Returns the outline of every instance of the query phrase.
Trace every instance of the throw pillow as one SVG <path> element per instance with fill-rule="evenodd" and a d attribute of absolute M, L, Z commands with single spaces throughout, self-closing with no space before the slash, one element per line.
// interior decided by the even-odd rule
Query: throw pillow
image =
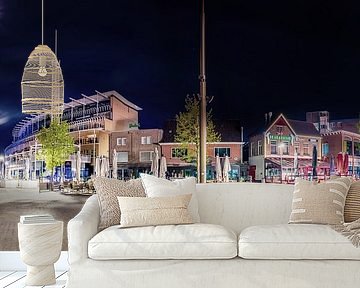
<path fill-rule="evenodd" d="M 360 181 L 356 181 L 351 184 L 346 198 L 344 212 L 344 220 L 346 223 L 355 221 L 356 220 L 360 219 Z"/>
<path fill-rule="evenodd" d="M 196 177 L 188 177 L 188 178 L 171 181 L 163 178 L 159 178 L 148 174 L 140 173 L 140 175 L 147 197 L 159 197 L 179 195 L 186 194 L 192 194 L 191 200 L 188 208 L 191 215 L 195 223 L 200 222 L 200 218 L 198 210 L 198 203 L 196 195 Z"/>
<path fill-rule="evenodd" d="M 328 224 L 342 224 L 344 221 L 344 209 L 345 201 L 351 182 L 350 178 L 342 178 L 331 180 L 321 183 L 317 183 L 297 178 L 295 181 L 291 215 L 289 223 L 305 223 Z"/>
<path fill-rule="evenodd" d="M 121 211 L 121 219 L 120 223 L 122 228 L 128 227 L 145 226 L 160 225 L 183 224 L 189 224 L 193 222 L 187 208 L 191 198 L 191 194 L 185 194 L 176 196 L 164 197 L 145 198 L 141 197 L 118 197 L 119 206 Z"/>
<path fill-rule="evenodd" d="M 100 218 L 99 229 L 103 229 L 113 225 L 120 225 L 120 211 L 118 203 L 117 196 L 142 197 L 146 196 L 140 179 L 133 179 L 128 181 L 124 181 L 116 179 L 101 177 L 96 177 L 94 180 L 94 185 L 98 198 L 100 209 Z"/>

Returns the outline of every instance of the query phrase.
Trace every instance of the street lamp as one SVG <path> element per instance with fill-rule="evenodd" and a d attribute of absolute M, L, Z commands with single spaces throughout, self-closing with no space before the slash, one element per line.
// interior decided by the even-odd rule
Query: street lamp
<path fill-rule="evenodd" d="M 279 147 L 280 157 L 280 180 L 282 184 L 283 173 L 282 172 L 282 163 L 283 149 L 285 146 L 286 145 L 282 142 L 281 142 L 278 147 Z"/>

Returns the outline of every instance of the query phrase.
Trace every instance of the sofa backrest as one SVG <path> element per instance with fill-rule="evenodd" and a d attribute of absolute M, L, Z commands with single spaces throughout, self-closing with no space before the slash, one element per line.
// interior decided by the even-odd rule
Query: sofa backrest
<path fill-rule="evenodd" d="M 201 222 L 222 225 L 238 233 L 246 227 L 255 225 L 272 224 L 284 224 L 288 222 L 291 211 L 292 197 L 294 185 L 261 183 L 208 183 L 206 184 L 197 184 L 196 190 Z"/>

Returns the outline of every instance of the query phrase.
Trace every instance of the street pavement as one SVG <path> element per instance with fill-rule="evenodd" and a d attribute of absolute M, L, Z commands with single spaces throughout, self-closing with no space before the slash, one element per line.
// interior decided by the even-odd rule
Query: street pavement
<path fill-rule="evenodd" d="M 40 192 L 36 189 L 0 188 L 0 251 L 19 251 L 18 242 L 17 225 L 21 215 L 36 214 L 51 214 L 57 220 L 64 221 L 64 229 L 62 250 L 67 252 L 67 225 L 68 221 L 78 214 L 88 197 L 89 196 L 73 195 L 65 195 L 58 192 L 49 192 L 49 191 L 38 193 Z"/>

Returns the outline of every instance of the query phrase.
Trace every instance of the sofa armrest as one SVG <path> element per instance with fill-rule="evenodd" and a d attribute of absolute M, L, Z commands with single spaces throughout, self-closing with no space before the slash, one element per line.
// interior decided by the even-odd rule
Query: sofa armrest
<path fill-rule="evenodd" d="M 94 195 L 87 199 L 87 200 L 79 213 L 72 219 L 68 223 L 67 229 L 68 237 L 68 258 L 69 264 L 88 258 L 88 242 L 98 231 L 99 220 L 100 214 L 100 209 L 98 201 L 97 195 Z"/>

